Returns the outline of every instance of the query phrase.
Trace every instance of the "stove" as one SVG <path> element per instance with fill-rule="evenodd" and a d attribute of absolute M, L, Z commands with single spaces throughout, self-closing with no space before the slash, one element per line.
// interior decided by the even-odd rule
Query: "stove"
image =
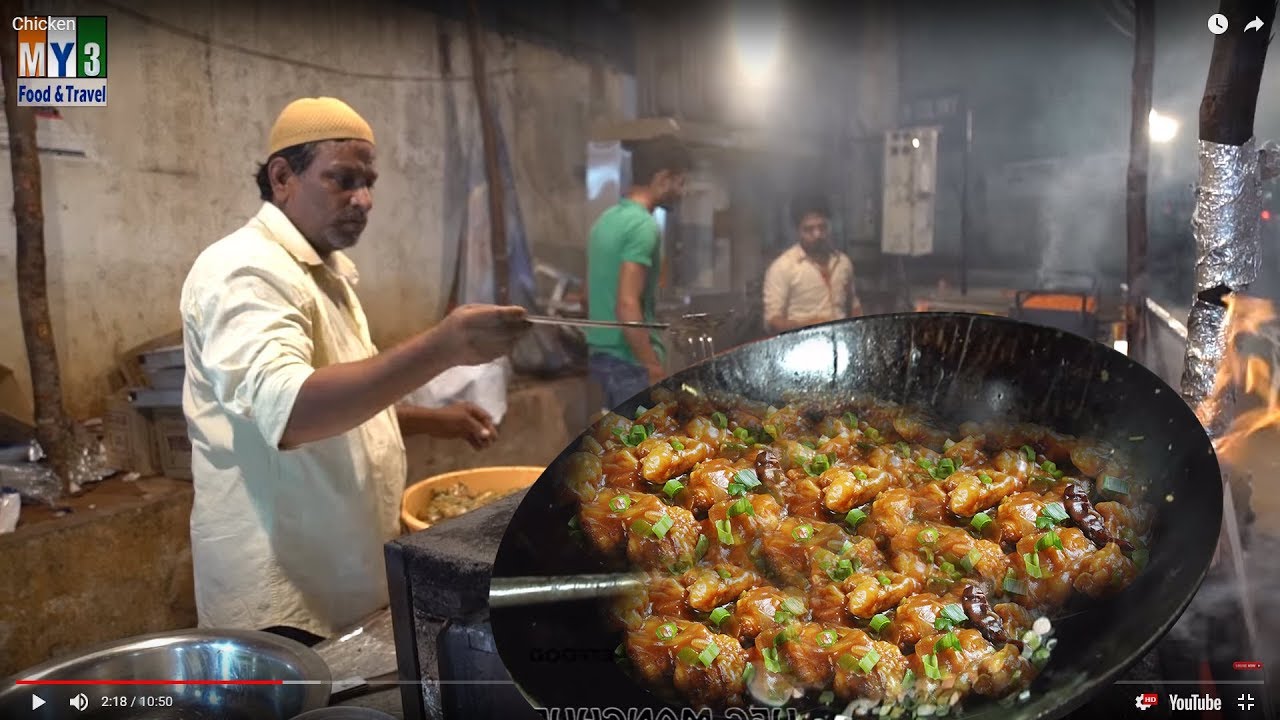
<path fill-rule="evenodd" d="M 405 720 L 460 720 L 464 718 L 541 718 L 514 684 L 499 658 L 488 621 L 487 597 L 492 564 L 506 527 L 525 494 L 521 492 L 386 545 L 390 604 Z M 1249 656 L 1247 636 L 1239 619 L 1239 605 L 1231 597 L 1233 574 L 1221 562 L 1205 581 L 1205 585 L 1173 631 L 1114 684 L 1066 717 L 1076 720 L 1123 717 L 1160 718 L 1193 716 L 1172 707 L 1173 698 L 1210 697 L 1221 700 L 1221 711 L 1196 711 L 1199 718 L 1272 718 L 1275 699 L 1268 696 L 1261 670 L 1237 664 L 1263 660 Z M 1155 703 L 1139 710 L 1139 699 L 1154 696 Z M 572 672 L 566 671 L 566 682 L 572 682 Z"/>

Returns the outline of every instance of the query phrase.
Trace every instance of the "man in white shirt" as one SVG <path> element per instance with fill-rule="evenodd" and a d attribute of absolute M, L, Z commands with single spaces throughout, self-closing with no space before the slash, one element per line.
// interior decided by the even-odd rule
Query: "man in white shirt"
<path fill-rule="evenodd" d="M 354 287 L 359 276 L 343 250 L 356 244 L 367 222 L 376 174 L 373 130 L 351 107 L 333 98 L 303 98 L 285 107 L 274 125 L 257 181 L 264 204 L 247 224 L 203 250 L 188 274 L 181 295 L 186 367 L 184 406 L 191 442 L 195 493 L 191 534 L 199 624 L 203 627 L 269 629 L 312 644 L 387 603 L 383 544 L 399 535 L 398 510 L 407 475 L 402 431 L 466 437 L 479 447 L 492 440 L 495 431 L 482 411 L 468 407 L 434 410 L 393 407 L 406 395 L 449 367 L 484 363 L 506 353 L 529 324 L 519 307 L 463 306 L 433 328 L 381 353 L 374 345 Z"/>
<path fill-rule="evenodd" d="M 824 202 L 819 198 L 807 198 L 793 203 L 792 212 L 797 231 L 797 242 L 778 257 L 767 270 L 763 287 L 763 315 L 767 330 L 776 333 L 861 314 L 861 306 L 855 290 L 853 265 L 849 257 L 833 247 L 830 238 L 830 215 Z"/>

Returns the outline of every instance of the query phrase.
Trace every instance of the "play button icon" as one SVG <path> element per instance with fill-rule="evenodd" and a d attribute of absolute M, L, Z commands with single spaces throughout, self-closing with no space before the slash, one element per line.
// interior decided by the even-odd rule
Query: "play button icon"
<path fill-rule="evenodd" d="M 36 695 L 32 694 L 32 710 L 36 710 L 46 704 L 46 701 L 45 701 Z"/>

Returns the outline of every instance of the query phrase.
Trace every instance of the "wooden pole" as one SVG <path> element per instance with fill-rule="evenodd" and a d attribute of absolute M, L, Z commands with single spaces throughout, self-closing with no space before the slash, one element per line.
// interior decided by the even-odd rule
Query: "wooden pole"
<path fill-rule="evenodd" d="M 1150 150 L 1149 117 L 1152 107 L 1154 64 L 1155 0 L 1135 0 L 1134 62 L 1132 69 L 1130 156 L 1127 174 L 1126 210 L 1127 218 L 1127 275 L 1128 294 L 1126 308 L 1126 336 L 1129 356 L 1139 363 L 1145 360 L 1147 340 L 1147 316 L 1145 304 L 1149 284 L 1147 278 L 1148 221 L 1148 170 Z"/>
<path fill-rule="evenodd" d="M 70 489 L 74 430 L 65 408 L 48 298 L 40 165 L 36 135 L 35 108 L 17 106 L 16 69 L 12 63 L 18 56 L 16 31 L 9 25 L 0 32 L 0 56 L 3 60 L 3 83 L 13 189 L 13 207 L 16 229 L 16 274 L 19 311 L 33 387 L 36 436 L 54 471 Z M 24 14 L 20 0 L 0 0 L 1 13 L 7 21 Z"/>
<path fill-rule="evenodd" d="M 504 183 L 499 167 L 497 143 L 497 129 L 489 99 L 485 66 L 483 41 L 477 0 L 469 0 L 467 30 L 472 63 L 472 76 L 481 123 L 490 215 L 491 240 L 495 294 L 495 302 L 506 305 L 509 301 L 509 276 L 504 201 Z"/>
<path fill-rule="evenodd" d="M 1253 136 L 1257 101 L 1268 45 L 1273 31 L 1276 14 L 1276 0 L 1221 0 L 1218 12 L 1230 20 L 1228 31 L 1215 37 L 1209 72 L 1199 114 L 1200 140 L 1227 145 L 1241 146 Z M 1245 27 L 1256 16 L 1264 22 L 1262 30 L 1245 31 Z"/>

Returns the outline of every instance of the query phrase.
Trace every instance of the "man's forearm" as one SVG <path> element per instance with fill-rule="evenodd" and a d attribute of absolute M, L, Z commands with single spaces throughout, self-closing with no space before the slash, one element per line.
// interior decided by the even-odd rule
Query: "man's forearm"
<path fill-rule="evenodd" d="M 641 364 L 647 367 L 656 366 L 660 364 L 653 347 L 649 331 L 644 329 L 627 328 L 622 331 L 625 338 L 634 355 Z M 634 303 L 619 302 L 615 310 L 618 320 L 622 322 L 643 322 L 643 315 L 638 305 Z"/>
<path fill-rule="evenodd" d="M 361 424 L 401 399 L 452 365 L 448 353 L 435 329 L 420 334 L 387 351 L 365 360 L 328 366 L 314 371 L 303 384 L 294 402 L 291 415 L 281 440 L 281 446 L 288 448 L 342 434 Z"/>
<path fill-rule="evenodd" d="M 437 409 L 433 409 L 414 405 L 402 404 L 396 406 L 397 419 L 404 436 L 430 434 L 441 412 Z"/>

